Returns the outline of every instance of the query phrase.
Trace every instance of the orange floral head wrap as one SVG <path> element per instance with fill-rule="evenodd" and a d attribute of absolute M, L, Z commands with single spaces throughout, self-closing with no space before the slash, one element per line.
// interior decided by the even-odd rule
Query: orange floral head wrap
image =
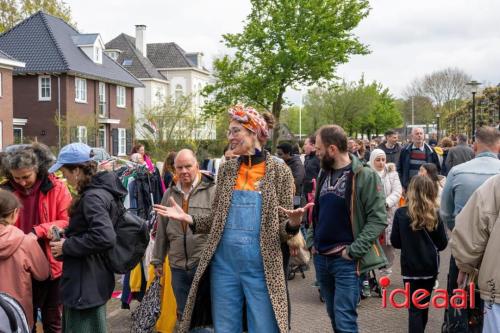
<path fill-rule="evenodd" d="M 269 131 L 268 126 L 263 116 L 258 113 L 254 108 L 250 107 L 245 107 L 241 104 L 238 104 L 229 109 L 229 114 L 232 120 L 239 122 L 244 127 L 252 132 L 257 134 L 259 141 L 266 141 L 269 136 Z"/>

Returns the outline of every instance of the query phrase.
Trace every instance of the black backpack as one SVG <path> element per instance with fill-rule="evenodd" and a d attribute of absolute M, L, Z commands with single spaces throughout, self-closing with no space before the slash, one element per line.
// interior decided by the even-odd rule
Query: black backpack
<path fill-rule="evenodd" d="M 118 212 L 116 219 L 112 222 L 116 235 L 116 243 L 114 247 L 108 251 L 108 259 L 109 265 L 112 271 L 117 274 L 124 274 L 130 271 L 140 262 L 144 255 L 149 242 L 149 234 L 147 222 L 138 216 L 133 214 L 126 209 L 121 201 L 116 200 Z"/>

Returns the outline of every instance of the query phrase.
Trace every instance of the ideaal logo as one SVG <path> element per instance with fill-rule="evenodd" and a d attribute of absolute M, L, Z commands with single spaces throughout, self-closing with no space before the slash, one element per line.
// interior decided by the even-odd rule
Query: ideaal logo
<path fill-rule="evenodd" d="M 471 309 L 475 308 L 475 300 L 474 295 L 475 289 L 474 282 L 469 284 L 468 292 L 464 289 L 454 289 L 452 296 L 448 294 L 447 290 L 443 289 L 435 289 L 434 293 L 429 302 L 421 302 L 431 295 L 426 289 L 416 289 L 410 296 L 410 287 L 409 283 L 405 283 L 405 288 L 403 289 L 398 288 L 388 292 L 387 288 L 391 282 L 388 277 L 381 277 L 379 281 L 380 285 L 382 288 L 382 307 L 386 309 L 388 301 L 393 308 L 410 308 L 410 301 L 417 309 L 425 309 L 432 305 L 435 308 L 447 308 L 450 306 L 456 309 L 464 309 L 468 307 Z M 403 295 L 403 301 L 399 303 L 395 300 L 397 295 Z M 469 296 L 469 302 L 467 302 L 467 293 Z"/>

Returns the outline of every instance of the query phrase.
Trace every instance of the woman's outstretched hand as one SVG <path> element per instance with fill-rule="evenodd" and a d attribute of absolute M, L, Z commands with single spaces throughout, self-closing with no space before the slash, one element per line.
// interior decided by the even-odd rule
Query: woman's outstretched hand
<path fill-rule="evenodd" d="M 192 224 L 193 222 L 192 217 L 184 212 L 181 206 L 178 205 L 172 197 L 170 197 L 169 202 L 170 206 L 165 206 L 157 204 L 153 206 L 155 211 L 161 216 L 187 223 Z"/>
<path fill-rule="evenodd" d="M 282 207 L 279 207 L 279 210 L 283 213 L 288 217 L 290 221 L 290 225 L 293 227 L 296 227 L 300 225 L 302 220 L 303 215 L 307 212 L 308 209 L 314 206 L 314 203 L 308 203 L 303 207 L 296 209 L 292 210 L 288 210 Z"/>

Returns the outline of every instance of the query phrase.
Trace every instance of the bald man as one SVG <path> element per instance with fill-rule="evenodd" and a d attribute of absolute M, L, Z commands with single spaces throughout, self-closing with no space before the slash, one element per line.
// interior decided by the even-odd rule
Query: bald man
<path fill-rule="evenodd" d="M 154 247 L 151 263 L 155 266 L 155 272 L 160 277 L 163 273 L 163 265 L 166 255 L 168 255 L 172 278 L 172 287 L 175 295 L 177 306 L 177 318 L 181 319 L 193 278 L 201 255 L 205 247 L 208 235 L 202 234 L 194 234 L 187 224 L 179 221 L 170 221 L 165 217 L 160 217 Z M 194 215 L 204 215 L 210 213 L 212 201 L 215 193 L 215 182 L 211 176 L 201 173 L 195 154 L 190 149 L 184 149 L 178 152 L 174 162 L 175 172 L 174 183 L 168 188 L 163 197 L 161 204 L 167 207 L 171 197 L 183 208 L 185 212 Z"/>
<path fill-rule="evenodd" d="M 434 163 L 436 166 L 439 172 L 441 168 L 437 154 L 432 147 L 425 143 L 424 128 L 413 128 L 411 135 L 411 143 L 406 146 L 400 153 L 400 158 L 398 167 L 398 171 L 403 188 L 406 189 L 412 177 L 418 174 L 419 169 L 422 164 L 429 163 Z"/>

